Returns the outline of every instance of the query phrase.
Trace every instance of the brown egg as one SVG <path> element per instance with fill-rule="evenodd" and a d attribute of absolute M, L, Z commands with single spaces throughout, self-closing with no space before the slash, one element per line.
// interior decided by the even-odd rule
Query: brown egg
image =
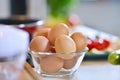
<path fill-rule="evenodd" d="M 52 46 L 50 48 L 50 52 L 55 53 L 56 53 L 55 48 L 56 47 Z"/>
<path fill-rule="evenodd" d="M 48 32 L 52 29 L 50 28 L 43 28 L 35 32 L 34 37 L 39 36 L 43 36 L 47 37 L 48 36 Z"/>
<path fill-rule="evenodd" d="M 72 34 L 71 37 L 74 41 L 76 44 L 76 52 L 78 52 L 84 49 L 87 45 L 87 38 L 80 32 L 76 32 Z"/>
<path fill-rule="evenodd" d="M 49 73 L 53 73 L 59 71 L 63 66 L 64 61 L 63 60 L 59 58 L 54 55 L 50 55 L 46 57 L 42 59 L 41 58 L 40 64 L 41 70 L 44 72 Z"/>
<path fill-rule="evenodd" d="M 63 34 L 68 35 L 69 33 L 69 29 L 67 25 L 63 23 L 58 23 L 60 24 L 55 25 L 48 34 L 48 39 L 50 40 L 51 44 L 54 44 L 55 40 L 59 35 Z"/>
<path fill-rule="evenodd" d="M 74 57 L 75 55 L 76 54 L 71 54 L 71 52 L 75 52 L 76 51 L 76 47 L 75 43 L 72 39 L 72 38 L 66 35 L 60 35 L 60 36 L 56 38 L 55 43 L 55 49 L 56 51 L 58 56 L 64 59 L 70 59 Z"/>
<path fill-rule="evenodd" d="M 40 52 L 45 52 L 49 50 L 49 45 L 50 45 L 49 41 L 46 37 L 42 36 L 39 36 L 35 37 L 31 40 L 30 45 L 30 49 L 31 51 Z"/>
<path fill-rule="evenodd" d="M 68 60 L 64 60 L 64 63 L 63 68 L 68 69 L 70 69 L 74 67 L 77 61 L 77 56 L 73 57 L 73 58 Z"/>

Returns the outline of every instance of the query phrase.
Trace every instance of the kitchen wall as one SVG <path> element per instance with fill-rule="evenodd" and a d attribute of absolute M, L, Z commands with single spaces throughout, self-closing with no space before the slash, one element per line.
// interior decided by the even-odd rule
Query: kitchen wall
<path fill-rule="evenodd" d="M 120 36 L 120 1 L 118 0 L 113 1 L 115 0 L 110 1 L 110 0 L 105 1 L 103 0 L 99 1 L 91 0 L 93 1 L 85 0 L 87 1 L 82 1 L 78 4 L 77 8 L 72 12 L 75 13 L 79 15 L 81 19 L 85 26 L 86 25 L 90 27 L 100 30 L 116 35 Z M 45 19 L 46 15 L 46 8 L 44 4 L 43 4 L 45 0 L 28 0 L 29 2 L 28 16 L 32 18 Z M 0 0 L 0 18 L 5 18 L 9 16 L 10 16 L 9 5 L 9 0 Z"/>
<path fill-rule="evenodd" d="M 119 1 L 119 2 L 115 1 L 117 2 L 83 2 L 83 3 L 81 2 L 78 6 L 75 12 L 79 15 L 81 19 L 84 23 L 84 24 L 94 28 L 96 28 L 110 33 L 120 36 L 120 4 L 120 0 Z"/>
<path fill-rule="evenodd" d="M 0 18 L 5 18 L 9 16 L 9 1 L 7 0 L 0 0 Z"/>

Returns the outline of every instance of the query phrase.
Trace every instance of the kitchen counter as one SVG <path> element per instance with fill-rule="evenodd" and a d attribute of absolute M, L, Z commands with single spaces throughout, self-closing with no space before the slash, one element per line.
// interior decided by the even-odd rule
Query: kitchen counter
<path fill-rule="evenodd" d="M 120 80 L 120 76 L 119 74 L 120 70 L 120 66 L 116 65 L 112 65 L 110 64 L 106 61 L 83 61 L 81 65 L 78 70 L 78 71 L 75 72 L 74 75 L 68 77 L 60 78 L 44 78 L 40 76 L 40 80 Z M 22 73 L 19 80 L 36 80 L 34 79 L 33 79 L 25 69 L 22 71 Z"/>
<path fill-rule="evenodd" d="M 33 75 L 30 75 L 28 71 L 27 72 L 25 68 L 21 73 L 19 80 L 116 80 L 120 80 L 120 65 L 113 65 L 109 63 L 108 62 L 105 58 L 105 60 L 100 59 L 102 60 L 93 59 L 95 60 L 83 60 L 83 61 L 80 66 L 78 70 L 74 73 L 74 75 L 68 77 L 60 78 L 44 78 L 40 76 L 38 77 L 41 79 L 33 79 L 32 76 Z M 77 32 L 78 31 L 79 31 L 83 33 L 88 32 L 84 35 L 87 35 L 91 37 L 92 37 L 96 36 L 94 34 L 98 33 L 98 31 L 85 26 L 80 26 L 75 28 L 72 30 Z M 100 36 L 103 37 L 110 39 L 112 39 L 112 41 L 115 41 L 119 39 L 118 37 L 113 35 L 102 32 L 99 32 Z M 90 35 L 89 33 L 90 31 Z"/>

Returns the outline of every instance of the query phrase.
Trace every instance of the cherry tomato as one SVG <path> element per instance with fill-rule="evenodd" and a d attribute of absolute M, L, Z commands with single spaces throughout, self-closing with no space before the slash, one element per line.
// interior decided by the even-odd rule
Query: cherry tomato
<path fill-rule="evenodd" d="M 98 50 L 103 50 L 109 47 L 110 43 L 108 40 L 104 39 L 96 39 L 94 42 L 94 48 L 96 48 Z"/>
<path fill-rule="evenodd" d="M 96 38 L 95 40 L 88 38 L 88 42 L 87 46 L 89 49 L 90 50 L 94 48 L 98 50 L 104 50 L 109 47 L 110 43 L 108 40 L 100 38 Z"/>
<path fill-rule="evenodd" d="M 94 47 L 93 44 L 94 46 L 94 41 L 92 39 L 88 39 L 87 44 L 88 49 L 90 50 L 94 48 Z"/>
<path fill-rule="evenodd" d="M 109 41 L 105 39 L 103 41 L 104 47 L 108 48 L 110 45 L 110 41 Z"/>

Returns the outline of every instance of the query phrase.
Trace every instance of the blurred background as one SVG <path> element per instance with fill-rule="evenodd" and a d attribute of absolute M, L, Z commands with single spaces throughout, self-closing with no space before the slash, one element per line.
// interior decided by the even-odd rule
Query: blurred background
<path fill-rule="evenodd" d="M 120 36 L 120 30 L 119 32 L 120 28 L 120 0 L 80 0 L 73 12 L 74 13 L 78 15 L 83 24 L 89 27 L 90 27 L 103 31 L 119 36 Z M 45 19 L 46 17 L 46 9 L 45 0 L 26 0 L 27 7 L 25 14 L 23 11 L 23 14 L 28 15 L 26 16 L 32 19 Z M 13 15 L 13 13 L 11 13 L 11 2 L 9 2 L 13 0 L 0 0 L 0 19 L 7 18 Z M 18 1 L 20 0 L 15 0 Z"/>
<path fill-rule="evenodd" d="M 56 5 L 57 1 L 55 0 L 47 0 L 50 1 L 56 2 L 51 9 L 56 13 L 59 14 L 59 12 L 66 18 L 64 14 L 68 12 L 70 7 L 67 4 L 67 9 L 66 7 L 66 3 L 72 1 L 78 1 L 75 5 L 75 7 L 71 14 L 76 14 L 77 16 L 80 20 L 80 25 L 78 19 L 78 27 L 76 27 L 76 23 L 72 26 L 68 26 L 74 30 L 76 28 L 76 29 L 76 32 L 80 31 L 87 34 L 88 42 L 87 46 L 89 49 L 87 53 L 88 54 L 85 54 L 84 62 L 81 67 L 80 71 L 78 71 L 78 75 L 74 75 L 76 76 L 71 79 L 92 80 L 112 80 L 120 80 L 120 77 L 118 73 L 120 72 L 120 62 L 120 52 L 115 51 L 119 49 L 120 49 L 120 0 L 58 0 L 58 5 Z M 41 28 L 38 27 L 46 27 L 46 24 L 43 24 L 44 22 L 40 20 L 46 20 L 47 23 L 48 12 L 48 8 L 46 4 L 46 0 L 0 0 L 0 26 L 4 26 L 3 23 L 13 25 L 13 27 L 17 27 L 26 31 L 29 32 L 30 37 L 29 42 L 34 36 L 34 32 Z M 28 53 L 26 61 L 33 67 L 35 66 L 33 61 L 32 63 L 32 56 Z M 76 20 L 73 15 L 71 22 L 69 20 L 70 15 L 68 16 L 67 14 L 67 18 L 66 22 L 71 23 L 72 21 L 75 22 Z M 53 21 L 48 19 L 48 23 L 49 25 L 49 21 L 55 23 L 54 21 L 58 22 L 57 21 L 55 16 L 53 17 L 55 17 Z M 65 3 L 61 11 L 60 7 L 61 9 L 61 2 Z M 107 33 L 114 34 L 112 35 L 102 33 L 100 33 L 101 31 Z M 113 66 L 108 64 L 108 62 L 112 64 L 113 64 L 118 66 Z M 106 74 L 110 77 L 107 77 L 103 74 Z M 57 18 L 62 16 L 60 15 L 61 16 L 57 16 Z M 54 10 L 52 8 L 55 6 Z M 75 28 L 71 27 L 75 26 Z M 94 37 L 94 38 L 91 37 L 95 36 Z M 24 79 L 27 80 L 29 79 Z"/>

